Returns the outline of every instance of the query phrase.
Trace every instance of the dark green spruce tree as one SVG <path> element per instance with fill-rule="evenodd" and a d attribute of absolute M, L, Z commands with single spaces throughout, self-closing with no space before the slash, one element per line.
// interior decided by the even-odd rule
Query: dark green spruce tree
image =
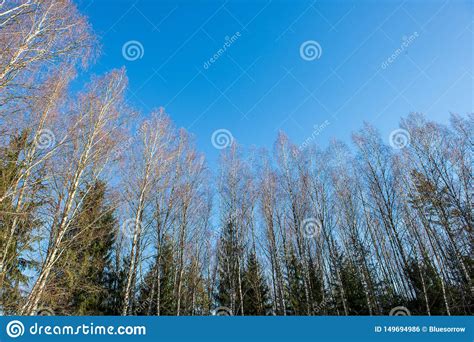
<path fill-rule="evenodd" d="M 156 315 L 171 316 L 176 314 L 176 303 L 174 289 L 175 263 L 171 241 L 169 237 L 165 235 L 156 256 L 154 264 L 150 268 L 139 287 L 139 292 L 138 299 L 136 304 L 135 311 L 138 315 Z"/>
<path fill-rule="evenodd" d="M 248 254 L 246 268 L 243 275 L 243 291 L 244 309 L 245 315 L 266 315 L 270 309 L 269 300 L 269 289 L 266 283 L 262 268 L 254 250 Z"/>
<path fill-rule="evenodd" d="M 350 315 L 369 315 L 369 310 L 361 273 L 359 268 L 347 258 L 342 258 L 340 273 L 341 276 L 342 286 L 344 290 L 344 295 L 346 302 L 348 313 Z"/>
<path fill-rule="evenodd" d="M 37 266 L 37 262 L 25 257 L 26 253 L 31 252 L 31 245 L 33 237 L 32 231 L 41 225 L 37 215 L 37 210 L 43 203 L 41 197 L 36 195 L 42 188 L 42 184 L 38 179 L 41 175 L 40 169 L 31 179 L 31 184 L 22 191 L 15 187 L 24 167 L 22 157 L 31 143 L 27 138 L 27 133 L 23 132 L 11 138 L 7 147 L 0 149 L 0 197 L 4 200 L 0 201 L 0 257 L 4 262 L 3 269 L 0 269 L 0 310 L 6 314 L 15 314 L 22 299 L 20 289 L 26 285 L 29 279 L 25 271 L 32 269 Z M 22 199 L 20 205 L 17 200 L 21 193 Z M 16 229 L 12 231 L 14 220 Z"/>
<path fill-rule="evenodd" d="M 296 255 L 293 247 L 290 247 L 289 256 L 288 258 L 286 278 L 287 286 L 288 301 L 287 314 L 292 315 L 305 315 L 307 311 L 305 294 L 304 285 L 304 275 L 303 266 L 301 262 Z"/>
<path fill-rule="evenodd" d="M 115 314 L 115 309 L 109 306 L 115 300 L 111 298 L 120 286 L 120 274 L 116 274 L 116 269 L 113 264 L 113 253 L 116 236 L 116 221 L 113 208 L 106 202 L 106 185 L 100 181 L 96 181 L 83 196 L 83 200 L 80 206 L 78 214 L 65 240 L 67 247 L 66 252 L 59 262 L 55 273 L 57 279 L 51 283 L 55 285 L 60 284 L 58 293 L 51 289 L 52 298 L 62 307 L 57 313 L 80 315 L 101 315 L 105 312 Z"/>
<path fill-rule="evenodd" d="M 242 285 L 242 281 L 239 262 L 240 258 L 243 253 L 243 247 L 238 238 L 237 230 L 233 222 L 227 222 L 221 234 L 218 244 L 218 263 L 217 267 L 218 281 L 216 298 L 217 306 L 225 307 L 230 309 L 234 315 L 241 315 L 241 304 L 243 300 L 241 296 Z"/>

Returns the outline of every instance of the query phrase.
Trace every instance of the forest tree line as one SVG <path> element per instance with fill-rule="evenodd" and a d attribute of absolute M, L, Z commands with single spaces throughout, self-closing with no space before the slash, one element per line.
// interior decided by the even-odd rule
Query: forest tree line
<path fill-rule="evenodd" d="M 430 121 L 421 114 L 411 114 L 399 124 L 406 134 L 404 146 L 391 146 L 368 124 L 353 134 L 351 145 L 334 140 L 324 150 L 313 144 L 300 148 L 280 132 L 271 151 L 243 148 L 235 142 L 222 151 L 217 169 L 209 168 L 203 155 L 197 151 L 190 134 L 174 125 L 162 107 L 151 113 L 140 113 L 126 102 L 127 78 L 124 69 L 113 70 L 103 75 L 92 77 L 79 91 L 80 76 L 99 56 L 98 40 L 86 19 L 70 0 L 0 0 L 0 314 L 34 315 L 44 307 L 59 315 L 210 315 L 222 310 L 234 315 L 387 315 L 393 307 L 404 306 L 414 315 L 469 315 L 473 314 L 472 259 L 473 194 L 473 149 L 474 115 L 451 115 L 449 126 Z"/>

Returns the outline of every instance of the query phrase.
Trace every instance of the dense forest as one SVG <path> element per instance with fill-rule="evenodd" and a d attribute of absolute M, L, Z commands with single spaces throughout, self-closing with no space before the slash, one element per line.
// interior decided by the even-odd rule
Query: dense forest
<path fill-rule="evenodd" d="M 87 67 L 99 57 L 99 43 L 89 23 L 70 0 L 0 0 L 0 314 L 32 315 L 44 312 L 62 315 L 387 315 L 398 306 L 414 315 L 473 315 L 472 258 L 473 200 L 473 147 L 474 115 L 451 115 L 449 126 L 433 122 L 421 114 L 410 114 L 400 122 L 400 128 L 390 137 L 383 137 L 368 124 L 353 134 L 350 145 L 334 140 L 324 150 L 312 144 L 296 145 L 280 132 L 271 151 L 244 148 L 234 141 L 222 149 L 218 168 L 209 168 L 203 155 L 196 151 L 191 134 L 175 126 L 162 107 L 151 113 L 138 112 L 126 101 L 127 79 L 123 68 L 94 77 L 81 86 Z"/>

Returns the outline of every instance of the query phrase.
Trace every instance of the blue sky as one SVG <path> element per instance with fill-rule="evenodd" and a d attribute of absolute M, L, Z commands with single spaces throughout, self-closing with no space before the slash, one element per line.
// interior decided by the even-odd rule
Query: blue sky
<path fill-rule="evenodd" d="M 399 118 L 413 111 L 425 113 L 429 118 L 446 123 L 450 112 L 465 115 L 473 111 L 473 50 L 473 2 L 460 0 L 426 1 L 300 1 L 294 0 L 226 1 L 77 0 L 79 7 L 89 18 L 102 43 L 102 56 L 89 72 L 102 73 L 112 68 L 126 66 L 130 80 L 129 101 L 145 113 L 160 106 L 164 107 L 177 126 L 186 128 L 195 135 L 198 148 L 214 163 L 220 151 L 211 144 L 211 135 L 217 129 L 224 128 L 230 131 L 240 145 L 271 148 L 279 130 L 286 132 L 295 143 L 300 144 L 314 133 L 315 127 L 330 122 L 315 139 L 323 147 L 332 137 L 348 142 L 352 132 L 361 128 L 365 120 L 381 130 L 386 142 L 391 131 L 398 127 Z M 122 52 L 123 45 L 131 41 L 138 41 L 143 48 L 141 58 L 127 61 Z M 318 59 L 300 53 L 300 47 L 307 41 L 317 42 L 320 47 Z M 204 66 L 215 54 L 220 55 L 208 67 Z M 228 45 L 223 53 L 217 54 L 227 41 Z"/>

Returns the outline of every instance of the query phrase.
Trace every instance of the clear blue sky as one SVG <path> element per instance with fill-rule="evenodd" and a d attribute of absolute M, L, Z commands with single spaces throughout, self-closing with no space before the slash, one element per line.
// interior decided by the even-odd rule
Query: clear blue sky
<path fill-rule="evenodd" d="M 79 7 L 89 18 L 96 32 L 101 38 L 103 54 L 90 72 L 99 73 L 125 65 L 130 79 L 129 101 L 144 112 L 163 105 L 177 126 L 186 128 L 195 135 L 198 147 L 214 163 L 219 153 L 211 144 L 210 138 L 213 130 L 227 128 L 241 145 L 271 148 L 279 129 L 285 131 L 295 143 L 300 144 L 314 132 L 313 126 L 328 120 L 330 124 L 317 137 L 317 142 L 324 146 L 332 136 L 348 142 L 352 131 L 360 129 L 364 120 L 378 127 L 387 142 L 390 131 L 398 127 L 399 118 L 413 111 L 424 113 L 430 118 L 446 123 L 450 112 L 464 115 L 474 111 L 473 98 L 473 2 L 460 0 L 442 1 L 294 1 L 227 1 L 77 0 Z M 132 39 L 141 43 L 144 51 L 143 57 L 130 62 L 122 54 L 123 45 Z M 321 56 L 311 61 L 302 59 L 299 46 L 310 40 L 318 42 L 322 52 Z M 219 58 L 206 69 L 203 65 L 237 32 L 241 33 Z"/>

